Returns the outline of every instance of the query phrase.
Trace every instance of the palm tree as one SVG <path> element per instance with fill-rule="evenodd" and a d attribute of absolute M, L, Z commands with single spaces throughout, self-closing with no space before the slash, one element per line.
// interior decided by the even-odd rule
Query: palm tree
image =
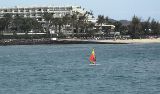
<path fill-rule="evenodd" d="M 39 30 L 41 33 L 43 29 L 41 24 L 35 19 L 31 19 L 31 26 L 32 30 L 36 31 L 37 29 L 39 33 Z"/>
<path fill-rule="evenodd" d="M 6 14 L 3 16 L 5 21 L 4 20 L 5 30 L 6 32 L 9 28 L 9 26 L 12 20 L 12 15 L 7 13 L 8 14 Z"/>
<path fill-rule="evenodd" d="M 5 19 L 3 18 L 1 18 L 0 21 L 0 29 L 2 32 L 5 28 L 5 24 L 3 23 L 5 23 Z"/>
<path fill-rule="evenodd" d="M 59 18 L 52 18 L 51 23 L 52 26 L 53 24 L 55 31 L 55 33 L 58 33 L 57 30 L 59 22 Z"/>
<path fill-rule="evenodd" d="M 65 31 L 66 33 L 66 28 L 67 30 L 66 25 L 69 25 L 71 22 L 71 15 L 67 14 L 62 18 L 63 22 Z"/>
<path fill-rule="evenodd" d="M 58 25 L 59 29 L 59 33 L 63 33 L 61 31 L 63 24 L 63 18 L 57 18 Z"/>
<path fill-rule="evenodd" d="M 102 25 L 105 21 L 104 16 L 102 15 L 98 15 L 98 18 L 97 23 Z"/>
<path fill-rule="evenodd" d="M 22 17 L 17 14 L 14 18 L 13 21 L 12 25 L 12 29 L 13 31 L 17 31 L 20 32 L 21 31 L 20 28 L 22 26 L 23 22 L 23 17 Z"/>
<path fill-rule="evenodd" d="M 4 22 L 5 24 L 5 20 L 6 19 L 2 18 L 0 20 L 0 39 L 3 39 L 3 31 L 5 30 L 5 26 Z"/>
<path fill-rule="evenodd" d="M 94 29 L 93 29 L 95 25 L 95 23 L 89 22 L 88 24 L 87 22 L 87 26 L 86 29 L 87 27 L 86 33 L 87 37 L 91 37 L 94 36 L 95 32 L 96 33 Z"/>
<path fill-rule="evenodd" d="M 81 16 L 80 15 L 77 23 L 79 24 L 77 24 L 78 26 L 77 25 L 78 29 L 78 34 L 80 32 L 79 29 L 82 31 L 82 29 L 85 34 L 87 26 L 88 25 L 87 21 L 88 17 L 87 18 L 88 12 L 87 12 Z"/>
<path fill-rule="evenodd" d="M 103 15 L 98 15 L 98 18 L 97 23 L 100 24 L 101 32 L 102 30 L 102 24 L 105 23 L 105 20 Z"/>
<path fill-rule="evenodd" d="M 75 14 L 74 12 L 72 16 L 71 17 L 71 21 L 72 33 L 73 33 L 72 36 L 74 36 L 74 28 L 77 27 L 77 20 L 78 22 L 77 18 L 78 20 L 78 15 L 79 13 L 77 11 Z M 77 30 L 76 29 L 76 31 L 77 31 Z"/>
<path fill-rule="evenodd" d="M 111 23 L 109 21 L 109 17 L 107 16 L 106 15 L 105 19 L 104 19 L 106 24 L 107 24 Z"/>
<path fill-rule="evenodd" d="M 47 32 L 47 35 L 50 36 L 50 31 L 49 31 L 51 23 L 51 22 L 53 19 L 53 14 L 46 12 L 45 12 L 43 16 L 44 20 L 45 18 L 46 24 L 45 22 L 46 26 L 47 31 L 46 29 Z"/>

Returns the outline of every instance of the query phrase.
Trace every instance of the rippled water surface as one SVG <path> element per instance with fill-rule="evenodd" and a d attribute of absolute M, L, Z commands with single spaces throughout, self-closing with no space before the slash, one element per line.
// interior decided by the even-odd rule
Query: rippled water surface
<path fill-rule="evenodd" d="M 12 46 L 0 46 L 0 94 L 160 94 L 160 44 L 129 44 L 117 45 L 101 44 L 97 45 L 93 44 L 80 44 L 76 45 L 34 45 Z M 94 66 L 90 66 L 88 59 L 92 48 L 95 48 L 97 59 L 97 63 L 101 65 Z"/>

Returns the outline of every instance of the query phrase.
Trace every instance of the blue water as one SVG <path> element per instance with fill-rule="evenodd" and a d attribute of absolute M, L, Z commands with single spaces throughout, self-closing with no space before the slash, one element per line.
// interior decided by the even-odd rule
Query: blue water
<path fill-rule="evenodd" d="M 160 44 L 125 44 L 121 45 L 98 44 L 80 44 L 76 45 L 34 45 L 12 46 L 0 46 L 0 94 L 160 94 Z M 97 59 L 97 63 L 101 65 L 94 66 L 90 66 L 88 59 L 92 48 L 95 48 Z"/>

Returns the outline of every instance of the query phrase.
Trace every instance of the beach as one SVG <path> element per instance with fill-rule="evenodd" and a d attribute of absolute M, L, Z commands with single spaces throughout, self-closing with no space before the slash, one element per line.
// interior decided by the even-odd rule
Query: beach
<path fill-rule="evenodd" d="M 156 38 L 158 39 L 133 39 L 119 40 L 121 39 L 113 40 L 94 40 L 88 39 L 90 40 L 80 39 L 60 39 L 56 41 L 59 41 L 60 44 L 60 42 L 63 43 L 61 42 L 67 43 L 88 43 L 103 44 L 125 44 L 140 43 L 160 43 L 160 38 Z"/>

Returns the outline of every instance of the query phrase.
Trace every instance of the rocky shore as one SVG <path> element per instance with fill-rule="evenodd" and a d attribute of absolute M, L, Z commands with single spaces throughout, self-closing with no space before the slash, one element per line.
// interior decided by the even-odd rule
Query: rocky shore
<path fill-rule="evenodd" d="M 158 39 L 137 39 L 121 40 L 94 40 L 88 39 L 90 40 L 76 39 L 59 39 L 55 40 L 47 39 L 6 39 L 0 40 L 0 45 L 32 45 L 47 44 L 125 44 L 140 43 L 160 43 L 160 38 L 156 38 Z"/>
<path fill-rule="evenodd" d="M 32 45 L 45 44 L 52 44 L 52 41 L 49 39 L 2 39 L 4 40 L 0 40 L 0 45 Z"/>

